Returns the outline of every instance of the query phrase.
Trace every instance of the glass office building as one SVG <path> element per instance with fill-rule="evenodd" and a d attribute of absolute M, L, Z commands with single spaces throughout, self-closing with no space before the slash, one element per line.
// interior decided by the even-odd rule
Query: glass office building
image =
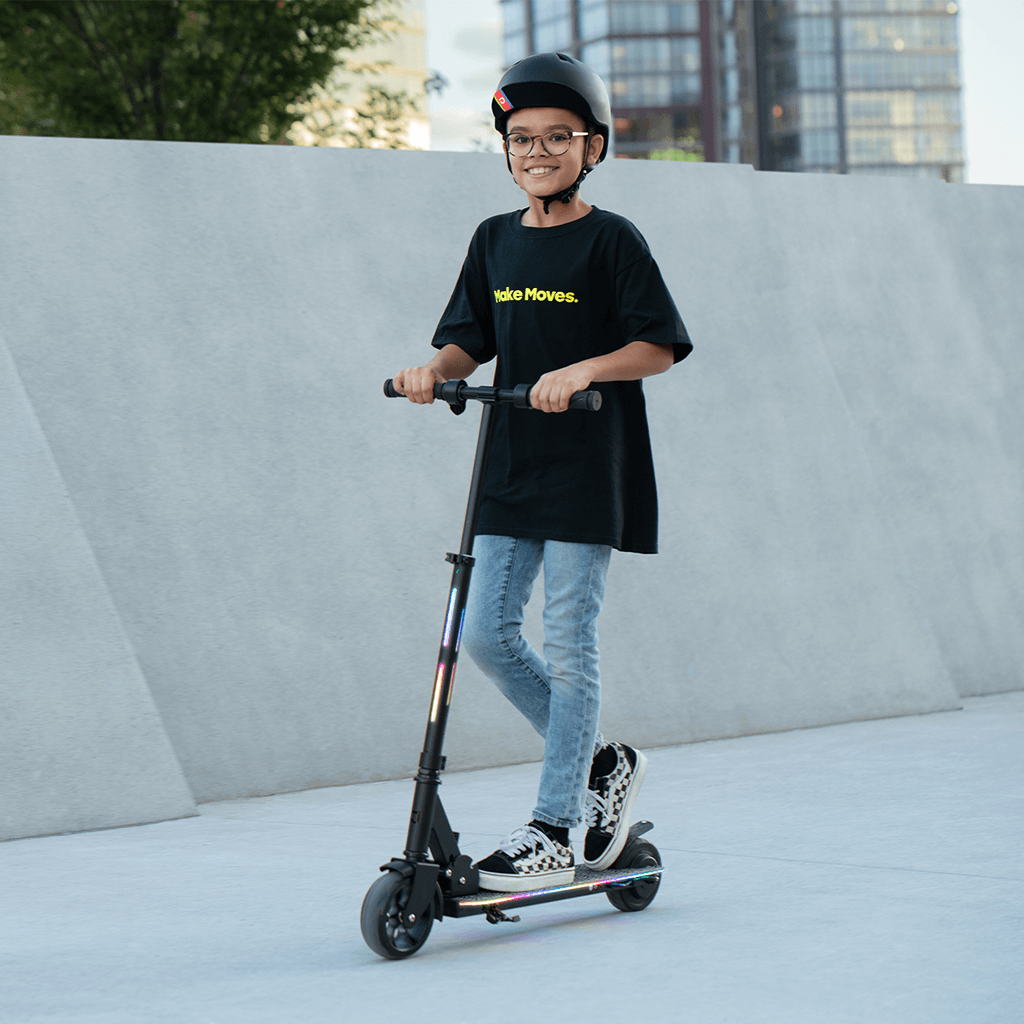
<path fill-rule="evenodd" d="M 956 4 L 950 0 L 502 0 L 506 65 L 534 52 L 562 50 L 592 65 L 608 83 L 615 123 L 616 157 L 683 157 L 750 164 L 769 170 L 933 176 L 961 182 L 963 166 Z"/>
<path fill-rule="evenodd" d="M 759 61 L 759 110 L 762 129 L 759 165 L 762 169 L 939 177 L 956 182 L 964 180 L 956 4 L 945 0 L 767 0 L 755 6 Z"/>
<path fill-rule="evenodd" d="M 614 118 L 614 153 L 619 157 L 690 158 L 754 163 L 757 158 L 753 0 L 534 0 L 502 0 L 505 58 L 508 66 L 530 53 L 557 50 L 576 56 L 600 73 L 609 87 Z"/>

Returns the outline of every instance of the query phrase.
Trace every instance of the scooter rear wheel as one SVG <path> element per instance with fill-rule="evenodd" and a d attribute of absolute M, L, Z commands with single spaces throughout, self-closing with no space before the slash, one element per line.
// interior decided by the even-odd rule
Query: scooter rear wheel
<path fill-rule="evenodd" d="M 607 889 L 608 900 L 618 909 L 625 912 L 635 912 L 645 909 L 653 900 L 660 885 L 660 874 L 649 877 L 636 879 L 629 887 Z M 628 842 L 623 852 L 613 865 L 613 869 L 655 867 L 661 864 L 659 852 L 653 844 L 643 839 L 636 839 Z"/>
<path fill-rule="evenodd" d="M 407 925 L 402 921 L 401 914 L 407 903 L 412 887 L 412 878 L 405 878 L 396 871 L 388 871 L 375 881 L 368 891 L 362 905 L 360 920 L 361 930 L 365 941 L 374 952 L 387 959 L 399 959 L 410 956 L 419 950 L 427 940 L 433 923 L 433 914 L 428 912 L 412 925 Z"/>

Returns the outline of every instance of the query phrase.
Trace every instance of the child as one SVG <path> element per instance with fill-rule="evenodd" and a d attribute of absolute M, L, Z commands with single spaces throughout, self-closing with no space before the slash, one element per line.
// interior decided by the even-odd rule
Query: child
<path fill-rule="evenodd" d="M 568 832 L 586 813 L 585 864 L 596 871 L 610 867 L 625 845 L 632 808 L 646 769 L 645 755 L 621 743 L 605 743 L 598 732 L 600 697 L 596 620 L 602 604 L 611 549 L 656 552 L 657 501 L 641 379 L 666 370 L 692 350 L 688 336 L 644 239 L 629 221 L 584 203 L 577 190 L 586 175 L 606 156 L 611 116 L 607 91 L 598 75 L 579 61 L 558 52 L 528 56 L 506 72 L 491 103 L 497 130 L 502 134 L 508 169 L 529 200 L 527 209 L 489 219 L 479 226 L 432 343 L 439 351 L 428 364 L 396 373 L 395 387 L 418 405 L 433 402 L 433 384 L 467 377 L 482 363 L 496 357 L 495 386 L 532 383 L 532 413 L 497 405 L 478 527 L 463 641 L 472 658 L 545 739 L 544 761 L 534 817 L 477 865 L 485 889 L 519 892 L 573 881 L 574 859 Z M 543 658 L 522 636 L 523 610 L 543 565 L 545 590 Z M 604 398 L 600 412 L 566 411 L 572 394 L 597 386 Z"/>

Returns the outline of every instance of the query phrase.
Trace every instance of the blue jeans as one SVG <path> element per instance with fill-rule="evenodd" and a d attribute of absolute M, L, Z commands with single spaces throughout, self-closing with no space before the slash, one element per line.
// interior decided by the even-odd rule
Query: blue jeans
<path fill-rule="evenodd" d="M 475 538 L 475 560 L 462 643 L 472 658 L 545 740 L 545 754 L 534 818 L 547 824 L 571 828 L 581 820 L 583 796 L 587 786 L 594 751 L 601 741 L 598 732 L 600 692 L 597 620 L 603 601 L 611 548 L 607 546 L 482 535 Z M 542 565 L 545 573 L 544 658 L 522 636 L 523 613 Z"/>

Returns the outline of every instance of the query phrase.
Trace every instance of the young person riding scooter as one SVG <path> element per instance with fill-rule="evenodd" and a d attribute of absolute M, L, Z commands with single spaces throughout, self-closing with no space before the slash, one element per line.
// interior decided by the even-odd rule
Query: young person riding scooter
<path fill-rule="evenodd" d="M 430 404 L 435 384 L 467 377 L 481 364 L 496 358 L 494 385 L 505 388 L 535 380 L 526 414 L 498 405 L 484 484 L 463 642 L 473 659 L 545 740 L 544 759 L 533 817 L 477 864 L 482 888 L 517 893 L 573 881 L 575 860 L 568 831 L 585 818 L 584 865 L 599 871 L 611 866 L 623 848 L 648 759 L 625 743 L 606 742 L 599 733 L 600 688 L 597 620 L 603 601 L 611 549 L 652 554 L 657 550 L 657 496 L 641 378 L 666 371 L 693 347 L 645 239 L 629 220 L 585 203 L 578 190 L 585 176 L 606 157 L 612 120 L 607 90 L 595 71 L 564 53 L 543 53 L 521 60 L 503 76 L 491 105 L 511 175 L 527 197 L 527 208 L 487 219 L 475 231 L 457 283 L 431 343 L 439 351 L 427 364 L 397 372 L 393 385 L 413 403 Z M 543 655 L 522 636 L 523 612 L 542 567 L 545 591 Z M 572 394 L 596 386 L 604 400 L 597 415 L 567 410 Z"/>

